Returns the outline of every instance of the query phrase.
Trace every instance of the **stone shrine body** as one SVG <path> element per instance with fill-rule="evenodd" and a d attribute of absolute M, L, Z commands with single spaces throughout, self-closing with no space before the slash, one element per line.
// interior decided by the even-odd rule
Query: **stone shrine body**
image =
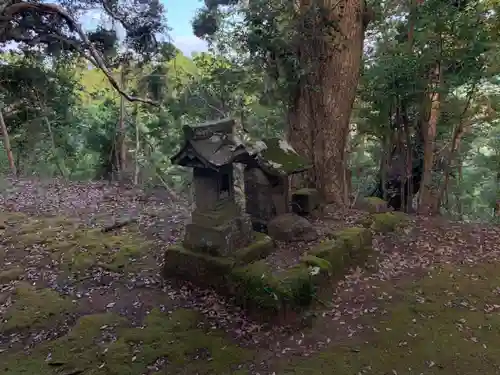
<path fill-rule="evenodd" d="M 186 249 L 197 250 L 213 255 L 227 255 L 239 248 L 247 246 L 253 239 L 253 229 L 266 232 L 267 222 L 278 215 L 289 212 L 290 206 L 288 179 L 290 174 L 302 172 L 310 167 L 305 159 L 299 155 L 284 141 L 276 138 L 258 141 L 253 144 L 244 142 L 234 132 L 234 119 L 223 119 L 191 127 L 187 125 L 183 128 L 185 143 L 179 152 L 171 158 L 173 164 L 193 168 L 194 199 L 196 207 L 192 214 L 192 221 L 187 225 L 183 245 Z M 245 165 L 244 178 L 245 187 L 246 213 L 242 212 L 235 199 L 233 163 L 241 163 Z"/>

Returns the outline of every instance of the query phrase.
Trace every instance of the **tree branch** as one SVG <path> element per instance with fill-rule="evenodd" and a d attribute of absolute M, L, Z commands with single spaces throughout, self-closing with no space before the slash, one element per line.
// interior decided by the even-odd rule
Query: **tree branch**
<path fill-rule="evenodd" d="M 33 10 L 39 12 L 51 14 L 56 14 L 66 21 L 70 30 L 76 32 L 81 39 L 83 44 L 89 51 L 90 56 L 83 54 L 88 60 L 103 72 L 110 83 L 120 95 L 129 101 L 134 102 L 140 102 L 156 106 L 160 105 L 157 102 L 147 99 L 132 96 L 124 91 L 113 76 L 103 59 L 100 53 L 90 41 L 80 25 L 73 19 L 71 15 L 58 5 L 54 4 L 34 3 L 21 2 L 12 4 L 3 9 L 3 15 L 12 18 L 16 14 L 29 10 Z M 80 53 L 82 52 L 81 48 L 76 48 Z"/>

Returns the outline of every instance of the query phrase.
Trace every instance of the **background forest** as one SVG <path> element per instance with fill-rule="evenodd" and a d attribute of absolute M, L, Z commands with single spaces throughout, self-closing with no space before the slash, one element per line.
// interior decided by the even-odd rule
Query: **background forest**
<path fill-rule="evenodd" d="M 210 52 L 186 56 L 168 40 L 168 12 L 157 2 L 126 1 L 61 1 L 62 6 L 3 0 L 1 20 L 0 95 L 3 148 L 0 153 L 1 175 L 34 176 L 72 180 L 111 179 L 144 186 L 165 186 L 181 195 L 189 193 L 189 173 L 170 164 L 169 158 L 180 144 L 182 126 L 233 115 L 249 134 L 256 137 L 287 136 L 294 147 L 313 161 L 314 167 L 302 183 L 316 186 L 331 203 L 350 204 L 361 195 L 398 196 L 400 209 L 439 213 L 457 219 L 472 221 L 497 221 L 500 184 L 500 4 L 496 0 L 470 1 L 438 0 L 364 3 L 358 0 L 349 0 L 339 9 L 327 0 L 310 2 L 252 1 L 205 0 L 192 24 L 196 35 L 209 41 Z M 79 25 L 85 12 L 100 5 L 105 22 L 95 30 L 82 30 Z"/>

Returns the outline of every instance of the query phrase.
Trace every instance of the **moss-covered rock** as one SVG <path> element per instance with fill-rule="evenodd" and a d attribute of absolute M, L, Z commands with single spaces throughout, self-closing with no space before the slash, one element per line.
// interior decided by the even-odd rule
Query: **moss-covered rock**
<path fill-rule="evenodd" d="M 166 278 L 179 278 L 191 281 L 195 283 L 217 287 L 224 287 L 227 277 L 236 263 L 233 259 L 225 257 L 214 257 L 201 252 L 197 252 L 186 249 L 180 245 L 171 245 L 165 252 L 163 273 Z"/>
<path fill-rule="evenodd" d="M 372 249 L 372 235 L 370 230 L 366 228 L 356 227 L 352 227 L 350 228 L 346 228 L 335 233 L 334 237 L 338 244 L 348 252 L 351 259 L 360 261 L 364 260 L 366 256 Z"/>
<path fill-rule="evenodd" d="M 232 270 L 230 279 L 231 287 L 231 293 L 236 296 L 239 303 L 249 308 L 256 308 L 272 311 L 276 311 L 281 308 L 282 300 L 280 293 L 278 280 L 273 273 L 271 268 L 263 261 L 257 261 L 246 266 L 238 267 Z"/>
<path fill-rule="evenodd" d="M 333 269 L 332 265 L 328 260 L 312 255 L 306 255 L 301 258 L 301 262 L 303 263 L 309 267 L 316 267 L 318 268 L 320 272 L 324 273 L 331 274 L 331 273 Z"/>
<path fill-rule="evenodd" d="M 36 289 L 27 284 L 21 284 L 16 289 L 13 296 L 13 303 L 3 316 L 3 320 L 0 324 L 0 332 L 9 332 L 15 330 L 41 328 L 59 321 L 64 320 L 64 315 L 76 309 L 76 307 L 69 298 L 63 297 L 53 290 L 47 289 Z"/>
<path fill-rule="evenodd" d="M 358 199 L 355 205 L 355 208 L 372 213 L 380 213 L 392 211 L 392 209 L 388 207 L 388 205 L 386 201 L 380 198 L 376 197 L 363 197 Z"/>
<path fill-rule="evenodd" d="M 320 275 L 320 270 L 314 267 L 310 267 L 304 264 L 300 264 L 286 270 L 279 275 L 278 282 L 278 295 L 283 301 L 283 305 L 294 307 L 304 307 L 310 304 L 316 294 Z"/>
<path fill-rule="evenodd" d="M 272 238 L 262 233 L 254 232 L 254 241 L 248 246 L 244 248 L 237 250 L 232 257 L 235 259 L 238 264 L 244 264 L 267 257 L 274 249 L 274 244 Z"/>
<path fill-rule="evenodd" d="M 317 266 L 321 270 L 328 270 L 329 275 L 336 278 L 341 276 L 346 272 L 347 268 L 355 264 L 362 264 L 366 259 L 372 249 L 372 235 L 369 229 L 358 227 L 354 227 L 344 229 L 335 233 L 333 240 L 324 241 L 307 252 L 309 253 L 301 260 L 311 266 Z"/>
<path fill-rule="evenodd" d="M 392 232 L 406 225 L 408 221 L 408 217 L 404 213 L 398 212 L 388 212 L 386 213 L 380 213 L 372 215 L 372 221 L 371 228 L 376 232 L 385 233 Z"/>
<path fill-rule="evenodd" d="M 263 169 L 273 174 L 284 175 L 288 175 L 292 173 L 303 171 L 311 167 L 310 162 L 305 158 L 297 153 L 286 140 L 278 138 L 271 138 L 262 140 L 266 147 L 257 156 L 257 160 Z"/>
<path fill-rule="evenodd" d="M 343 274 L 345 270 L 351 263 L 350 253 L 336 240 L 327 240 L 308 251 L 308 256 L 313 256 L 317 258 L 322 259 L 328 262 L 330 266 L 330 274 L 335 277 Z"/>

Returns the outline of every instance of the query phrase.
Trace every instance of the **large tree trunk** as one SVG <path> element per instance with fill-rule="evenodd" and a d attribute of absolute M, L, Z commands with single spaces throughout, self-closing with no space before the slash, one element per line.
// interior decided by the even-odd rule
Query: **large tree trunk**
<path fill-rule="evenodd" d="M 325 30 L 324 26 L 318 25 L 320 16 L 311 14 L 311 1 L 300 0 L 299 10 L 304 19 L 298 50 L 298 57 L 302 67 L 306 72 L 300 81 L 289 111 L 289 126 L 288 133 L 291 144 L 300 153 L 308 157 L 313 162 L 313 168 L 307 174 L 301 184 L 315 187 L 319 190 L 326 202 L 347 205 L 349 194 L 345 171 L 346 165 L 346 145 L 349 129 L 349 122 L 359 77 L 366 19 L 364 21 L 365 5 L 363 0 L 325 0 L 319 1 L 324 8 L 328 10 L 330 20 L 339 19 L 340 34 L 333 38 L 324 34 L 318 35 L 319 30 Z"/>
<path fill-rule="evenodd" d="M 0 128 L 2 133 L 4 148 L 7 155 L 8 160 L 11 172 L 13 176 L 17 176 L 17 170 L 12 151 L 10 143 L 10 140 L 7 128 L 4 119 L 3 114 L 3 110 L 0 106 Z"/>

